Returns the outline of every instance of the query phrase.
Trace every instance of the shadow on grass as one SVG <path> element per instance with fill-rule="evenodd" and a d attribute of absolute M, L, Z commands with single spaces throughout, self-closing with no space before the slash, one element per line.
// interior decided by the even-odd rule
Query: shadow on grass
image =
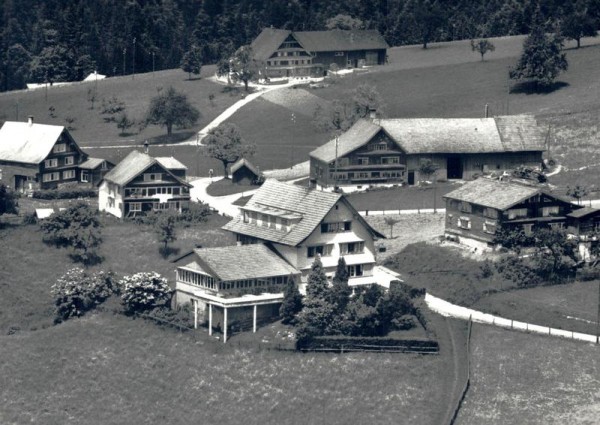
<path fill-rule="evenodd" d="M 138 134 L 137 132 L 121 132 L 120 134 L 119 132 L 119 137 L 128 137 Z"/>
<path fill-rule="evenodd" d="M 152 145 L 157 144 L 165 144 L 178 143 L 189 139 L 196 136 L 197 132 L 195 131 L 183 131 L 181 132 L 174 133 L 170 135 L 162 135 L 154 137 L 147 139 L 148 144 Z"/>
<path fill-rule="evenodd" d="M 166 259 L 170 256 L 173 255 L 177 255 L 179 254 L 181 250 L 180 248 L 168 246 L 166 247 L 162 246 L 164 247 L 159 248 L 159 252 L 164 259 Z"/>
<path fill-rule="evenodd" d="M 538 84 L 532 81 L 528 81 L 515 84 L 510 90 L 510 94 L 524 94 L 528 95 L 541 94 L 549 94 L 569 86 L 570 84 L 565 82 L 559 81 L 547 86 Z"/>

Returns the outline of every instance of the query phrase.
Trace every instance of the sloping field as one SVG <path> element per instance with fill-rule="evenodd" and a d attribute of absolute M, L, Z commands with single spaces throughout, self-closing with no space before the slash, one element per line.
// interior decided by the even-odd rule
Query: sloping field
<path fill-rule="evenodd" d="M 458 417 L 457 425 L 537 425 L 541 424 L 556 425 L 568 424 L 572 425 L 597 424 L 600 417 L 600 355 L 598 346 L 553 338 L 509 331 L 482 325 L 474 325 L 471 342 L 472 352 L 471 386 Z"/>

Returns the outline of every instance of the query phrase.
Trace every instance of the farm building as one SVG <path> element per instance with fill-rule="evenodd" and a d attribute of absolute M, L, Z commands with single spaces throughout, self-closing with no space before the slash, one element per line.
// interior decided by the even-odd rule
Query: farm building
<path fill-rule="evenodd" d="M 542 168 L 542 154 L 545 150 L 545 138 L 533 117 L 525 115 L 475 119 L 438 119 L 434 118 L 418 119 L 361 119 L 339 137 L 310 152 L 310 176 L 312 185 L 321 188 L 340 186 L 358 186 L 374 184 L 407 184 L 412 185 L 429 176 L 419 176 L 419 168 L 424 161 L 431 160 L 437 168 L 435 178 L 440 181 L 451 179 L 470 179 L 477 175 L 494 172 L 502 173 L 522 165 L 535 168 Z"/>
<path fill-rule="evenodd" d="M 487 178 L 479 178 L 445 195 L 446 207 L 446 215 L 445 234 L 448 239 L 482 250 L 493 248 L 496 233 L 502 229 L 515 229 L 522 228 L 526 235 L 530 235 L 534 229 L 539 227 L 564 228 L 569 220 L 574 229 L 579 221 L 577 210 L 582 208 L 540 187 L 525 185 L 517 182 L 494 180 Z"/>
<path fill-rule="evenodd" d="M 172 210 L 181 211 L 188 208 L 190 198 L 189 189 L 191 185 L 185 181 L 186 175 L 186 167 L 173 157 L 155 158 L 135 150 L 127 155 L 117 166 L 104 176 L 99 189 L 99 209 L 120 218 L 141 215 L 153 210 Z"/>
<path fill-rule="evenodd" d="M 375 239 L 384 237 L 370 226 L 341 194 L 313 190 L 268 179 L 241 210 L 241 214 L 222 228 L 235 233 L 238 243 L 238 247 L 199 249 L 194 251 L 196 266 L 192 263 L 178 267 L 178 276 L 176 286 L 178 304 L 192 302 L 197 313 L 207 320 L 206 306 L 211 303 L 222 315 L 224 309 L 244 308 L 234 313 L 241 322 L 253 320 L 255 330 L 257 320 L 265 319 L 271 314 L 276 314 L 283 298 L 283 287 L 290 275 L 296 276 L 301 291 L 304 291 L 310 269 L 316 258 L 320 258 L 327 277 L 332 279 L 340 257 L 344 257 L 349 275 L 349 286 L 377 284 L 385 286 L 399 277 L 382 272 L 375 264 Z M 224 316 L 219 316 L 221 325 L 226 322 Z M 212 326 L 217 323 L 212 317 Z"/>
<path fill-rule="evenodd" d="M 323 76 L 329 68 L 334 63 L 341 69 L 385 64 L 388 45 L 380 34 L 374 30 L 291 31 L 269 28 L 265 28 L 251 44 L 254 54 L 254 59 L 263 64 L 264 76 L 268 78 L 280 77 Z"/>
<path fill-rule="evenodd" d="M 15 190 L 23 193 L 32 191 L 36 189 L 54 189 L 65 184 L 74 184 L 90 186 L 99 180 L 114 164 L 99 158 L 91 158 L 81 150 L 68 131 L 62 126 L 39 124 L 33 123 L 33 117 L 29 117 L 28 122 L 5 122 L 0 131 L 0 182 Z"/>
<path fill-rule="evenodd" d="M 260 170 L 249 161 L 244 158 L 241 158 L 231 166 L 231 177 L 232 183 L 236 184 L 245 185 L 250 185 L 257 184 L 261 179 L 262 174 L 261 174 Z"/>
<path fill-rule="evenodd" d="M 578 252 L 581 259 L 587 262 L 595 259 L 593 252 L 600 242 L 599 238 L 600 232 L 600 210 L 589 207 L 585 207 L 573 211 L 567 215 L 567 231 L 571 237 L 577 241 L 578 245 Z"/>

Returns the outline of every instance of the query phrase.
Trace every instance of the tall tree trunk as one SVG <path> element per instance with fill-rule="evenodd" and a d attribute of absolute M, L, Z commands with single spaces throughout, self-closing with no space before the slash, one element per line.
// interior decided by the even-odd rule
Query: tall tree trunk
<path fill-rule="evenodd" d="M 172 133 L 172 128 L 173 124 L 172 123 L 168 123 L 166 124 L 167 128 L 167 134 L 169 137 Z"/>
<path fill-rule="evenodd" d="M 224 170 L 224 178 L 226 179 L 228 178 L 227 167 L 228 163 L 225 161 L 221 161 L 223 162 Z"/>

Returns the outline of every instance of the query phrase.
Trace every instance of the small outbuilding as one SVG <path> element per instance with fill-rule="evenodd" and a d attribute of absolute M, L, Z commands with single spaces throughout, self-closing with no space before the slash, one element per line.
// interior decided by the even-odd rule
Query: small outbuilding
<path fill-rule="evenodd" d="M 231 178 L 233 184 L 245 185 L 249 185 L 258 184 L 262 179 L 262 174 L 259 169 L 249 161 L 244 158 L 243 157 L 231 166 Z"/>

